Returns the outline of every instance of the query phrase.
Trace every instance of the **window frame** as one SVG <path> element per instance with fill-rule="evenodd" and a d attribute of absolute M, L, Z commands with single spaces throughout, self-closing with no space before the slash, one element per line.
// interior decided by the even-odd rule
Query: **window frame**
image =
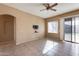
<path fill-rule="evenodd" d="M 49 31 L 49 27 L 48 27 L 47 28 L 47 32 L 49 33 L 53 33 L 57 34 L 59 31 L 59 27 L 58 23 L 59 25 L 58 21 L 54 21 L 56 20 L 52 21 L 49 21 L 47 24 L 47 26 L 49 26 L 48 24 L 54 22 L 56 22 L 56 26 L 54 27 L 57 27 L 56 30 L 57 28 L 56 32 L 52 31 L 53 32 Z"/>

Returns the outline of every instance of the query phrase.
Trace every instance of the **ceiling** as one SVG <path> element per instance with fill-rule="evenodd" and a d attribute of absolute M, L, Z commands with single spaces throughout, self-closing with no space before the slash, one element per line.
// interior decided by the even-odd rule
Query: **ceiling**
<path fill-rule="evenodd" d="M 13 7 L 20 10 L 31 14 L 34 15 L 44 18 L 48 18 L 49 17 L 58 15 L 64 13 L 74 10 L 79 9 L 79 3 L 58 3 L 58 5 L 53 8 L 57 10 L 56 12 L 50 10 L 46 11 L 48 10 L 42 11 L 39 10 L 44 9 L 46 8 L 40 3 L 5 3 L 5 5 L 7 5 L 11 7 Z"/>

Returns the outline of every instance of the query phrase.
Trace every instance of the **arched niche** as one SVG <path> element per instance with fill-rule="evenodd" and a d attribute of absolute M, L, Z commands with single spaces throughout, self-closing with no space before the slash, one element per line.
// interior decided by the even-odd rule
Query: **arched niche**
<path fill-rule="evenodd" d="M 16 39 L 15 33 L 16 35 L 15 31 L 16 33 L 15 29 L 16 29 L 15 25 L 15 21 L 16 17 L 12 15 L 8 14 L 0 14 L 0 42 L 11 41 L 16 42 L 15 38 Z"/>

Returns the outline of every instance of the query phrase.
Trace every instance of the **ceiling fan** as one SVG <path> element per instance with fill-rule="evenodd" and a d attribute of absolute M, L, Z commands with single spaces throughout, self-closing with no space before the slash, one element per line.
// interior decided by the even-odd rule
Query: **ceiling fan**
<path fill-rule="evenodd" d="M 53 5 L 48 4 L 50 3 L 46 3 L 42 5 L 46 7 L 46 9 L 43 9 L 39 11 L 50 10 L 55 11 L 57 10 L 52 8 L 58 5 L 58 3 L 54 3 Z"/>

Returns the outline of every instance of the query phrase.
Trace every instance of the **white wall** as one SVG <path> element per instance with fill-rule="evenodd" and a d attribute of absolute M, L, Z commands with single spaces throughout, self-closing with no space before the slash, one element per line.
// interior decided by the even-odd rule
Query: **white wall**
<path fill-rule="evenodd" d="M 45 25 L 45 21 L 41 18 L 27 13 L 20 11 L 14 8 L 10 7 L 0 4 L 0 15 L 4 14 L 8 14 L 16 17 L 15 22 L 16 22 L 15 27 L 16 25 L 15 32 L 16 32 L 15 34 L 16 38 L 15 36 L 16 42 L 16 44 L 19 44 L 30 41 L 42 38 L 44 38 Z M 39 25 L 38 34 L 35 34 L 33 29 L 32 26 L 36 24 L 38 24 Z"/>
<path fill-rule="evenodd" d="M 60 20 L 60 40 L 64 40 L 64 19 L 62 17 Z"/>

